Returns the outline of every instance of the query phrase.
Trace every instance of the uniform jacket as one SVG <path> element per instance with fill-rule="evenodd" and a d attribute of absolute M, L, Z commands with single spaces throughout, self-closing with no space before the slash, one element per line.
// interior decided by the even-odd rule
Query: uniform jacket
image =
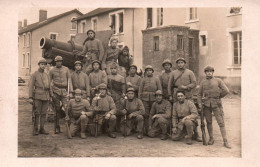
<path fill-rule="evenodd" d="M 168 72 L 162 71 L 163 72 L 159 75 L 159 79 L 162 86 L 163 94 L 165 97 L 168 97 L 169 93 L 168 92 L 168 85 L 170 77 L 172 73 L 172 71 Z"/>
<path fill-rule="evenodd" d="M 104 49 L 101 41 L 95 38 L 92 40 L 90 39 L 86 41 L 85 45 L 84 43 L 82 54 L 85 56 L 87 52 L 93 53 L 97 54 L 97 55 L 96 59 L 91 59 L 93 60 L 97 60 L 97 59 L 101 62 L 102 62 L 104 55 Z"/>
<path fill-rule="evenodd" d="M 37 70 L 39 71 L 35 71 L 32 75 L 30 79 L 29 86 L 29 97 L 32 98 L 40 100 L 49 100 L 50 98 L 50 93 L 52 93 L 50 85 L 50 79 L 47 73 L 46 73 L 40 69 Z"/>
<path fill-rule="evenodd" d="M 110 62 L 108 61 L 117 62 L 119 53 L 120 51 L 120 49 L 116 48 L 109 47 L 106 51 L 103 59 L 103 63 Z"/>
<path fill-rule="evenodd" d="M 136 115 L 134 116 L 140 115 L 144 115 L 145 113 L 145 109 L 143 104 L 141 100 L 137 98 L 135 98 L 131 101 L 132 100 L 122 99 L 121 100 L 121 104 L 123 107 L 123 108 L 127 110 L 127 115 L 132 114 Z"/>
<path fill-rule="evenodd" d="M 157 90 L 161 90 L 162 91 L 161 83 L 160 82 L 158 78 L 152 77 L 154 76 L 149 77 L 145 76 L 147 77 L 142 78 L 139 89 L 138 96 L 141 100 L 148 101 L 155 101 L 155 93 Z"/>
<path fill-rule="evenodd" d="M 77 89 L 81 89 L 82 90 L 84 94 L 86 94 L 87 97 L 90 97 L 90 90 L 89 79 L 88 75 L 84 73 L 81 71 L 78 72 L 74 71 L 71 75 L 72 84 L 73 86 L 73 90 Z"/>
<path fill-rule="evenodd" d="M 53 88 L 53 92 L 59 95 L 64 94 L 64 93 L 67 94 L 66 89 L 67 91 L 68 85 L 68 81 L 69 83 L 69 89 L 72 90 L 72 88 L 71 77 L 70 72 L 68 68 L 64 66 L 59 67 L 61 68 L 54 67 L 51 69 L 49 73 L 50 79 L 52 82 Z"/>
<path fill-rule="evenodd" d="M 108 90 L 111 94 L 114 100 L 114 101 L 119 100 L 121 95 L 124 93 L 125 93 L 125 86 L 124 77 L 120 76 L 122 75 L 117 74 L 115 75 L 108 75 Z"/>
<path fill-rule="evenodd" d="M 208 107 L 212 106 L 213 108 L 217 107 L 221 105 L 221 101 L 220 98 L 222 98 L 226 96 L 229 92 L 229 90 L 225 84 L 221 79 L 213 77 L 212 79 L 203 79 L 200 84 L 198 95 L 198 104 L 200 104 L 204 103 L 204 105 Z"/>
<path fill-rule="evenodd" d="M 151 108 L 151 110 L 149 116 L 149 126 L 151 126 L 153 121 L 152 118 L 153 116 L 157 114 L 166 119 L 169 119 L 170 117 L 172 106 L 171 108 L 171 103 L 168 101 L 164 99 L 160 102 L 162 103 L 154 102 Z"/>
<path fill-rule="evenodd" d="M 126 56 L 121 53 L 119 53 L 118 62 L 120 67 L 121 66 L 126 67 L 124 68 L 128 71 L 130 69 L 130 65 L 134 64 L 133 63 L 133 59 L 132 56 L 128 54 L 127 56 L 126 54 Z"/>
<path fill-rule="evenodd" d="M 188 100 L 185 99 L 183 104 L 178 103 L 180 102 L 176 102 L 173 104 L 172 117 L 172 122 L 173 128 L 181 126 L 183 126 L 183 124 L 180 120 L 180 122 L 177 121 L 184 118 L 185 117 L 190 120 L 194 120 L 198 117 L 198 113 L 196 107 L 192 101 Z"/>
<path fill-rule="evenodd" d="M 135 74 L 134 76 L 128 75 L 130 76 L 126 77 L 126 83 L 130 82 L 131 83 L 133 88 L 134 88 L 137 93 L 140 85 L 141 79 L 141 77 Z M 129 87 L 130 86 L 127 86 L 127 90 Z"/>
<path fill-rule="evenodd" d="M 115 115 L 116 113 L 116 107 L 114 102 L 111 96 L 110 96 L 107 95 L 103 97 L 101 96 L 100 95 L 100 99 L 93 98 L 92 103 L 92 107 L 95 113 L 95 111 L 100 111 L 102 115 L 103 114 L 110 113 L 110 114 Z"/>
<path fill-rule="evenodd" d="M 95 88 L 102 83 L 106 84 L 107 86 L 107 76 L 106 72 L 101 70 L 95 71 L 93 70 L 89 75 L 90 86 L 91 88 Z"/>
<path fill-rule="evenodd" d="M 77 120 L 81 115 L 82 110 L 83 111 L 86 112 L 87 117 L 88 116 L 92 116 L 93 115 L 93 111 L 90 111 L 90 104 L 87 100 L 83 99 L 79 100 L 81 101 L 76 101 L 75 99 L 71 99 L 68 104 L 67 107 L 67 109 L 68 113 L 72 113 L 70 114 L 74 117 L 73 118 Z"/>

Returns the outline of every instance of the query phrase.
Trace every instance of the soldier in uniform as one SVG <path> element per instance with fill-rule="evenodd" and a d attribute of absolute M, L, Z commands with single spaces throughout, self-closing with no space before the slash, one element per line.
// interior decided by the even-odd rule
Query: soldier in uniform
<path fill-rule="evenodd" d="M 72 129 L 71 133 L 72 137 L 76 136 L 77 133 L 80 132 L 80 135 L 82 139 L 85 139 L 86 137 L 86 128 L 88 123 L 91 116 L 93 116 L 93 112 L 91 111 L 90 110 L 90 104 L 87 99 L 82 99 L 82 92 L 80 89 L 76 89 L 74 92 L 75 96 L 75 99 L 71 99 L 68 104 L 68 107 L 67 107 L 65 120 L 68 121 L 72 118 L 73 122 L 72 126 L 71 130 Z M 70 117 L 71 115 L 71 118 Z"/>
<path fill-rule="evenodd" d="M 167 100 L 163 99 L 163 94 L 161 90 L 158 90 L 155 92 L 156 96 L 156 100 L 153 104 L 150 112 L 149 119 L 149 125 L 148 136 L 150 137 L 154 137 L 159 135 L 160 133 L 161 135 L 161 140 L 167 140 L 167 129 L 169 125 L 170 121 L 171 107 L 171 103 Z"/>
<path fill-rule="evenodd" d="M 161 90 L 162 92 L 162 88 L 159 79 L 154 77 L 153 74 L 154 71 L 152 66 L 151 65 L 147 65 L 145 68 L 145 71 L 146 75 L 141 81 L 138 94 L 139 99 L 141 99 L 144 105 L 145 109 L 144 122 L 145 130 L 145 134 L 149 133 L 148 132 L 149 126 L 149 118 L 150 112 L 152 105 L 155 101 L 155 93 L 157 90 Z"/>
<path fill-rule="evenodd" d="M 120 51 L 118 59 L 118 62 L 120 67 L 124 67 L 126 71 L 127 76 L 130 69 L 130 67 L 133 63 L 133 56 L 129 54 L 129 50 L 128 46 L 123 46 L 125 47 L 121 50 L 123 51 Z"/>
<path fill-rule="evenodd" d="M 133 65 L 130 65 L 129 75 L 130 76 L 126 77 L 126 84 L 127 88 L 133 87 L 135 90 L 135 94 L 137 98 L 138 95 L 138 91 L 141 80 L 141 77 L 140 76 L 136 74 L 137 70 L 137 66 L 132 64 Z"/>
<path fill-rule="evenodd" d="M 68 68 L 62 65 L 63 58 L 60 56 L 56 56 L 55 58 L 56 66 L 51 69 L 49 73 L 50 79 L 50 80 L 52 83 L 53 96 L 53 100 L 55 107 L 57 120 L 57 133 L 60 133 L 60 129 L 59 120 L 61 115 L 60 115 L 62 111 L 60 109 L 60 101 L 66 111 L 66 109 L 68 101 L 68 94 L 70 93 L 70 97 L 72 97 L 72 93 L 73 92 L 68 92 L 68 83 L 69 85 L 69 89 L 72 90 L 71 76 Z"/>
<path fill-rule="evenodd" d="M 101 70 L 101 64 L 98 60 L 94 60 L 92 63 L 93 71 L 89 74 L 89 78 L 91 93 L 91 99 L 96 95 L 94 94 L 98 93 L 98 84 L 99 86 L 102 82 L 103 83 L 107 85 L 107 75 L 105 71 Z"/>
<path fill-rule="evenodd" d="M 212 120 L 212 112 L 213 112 L 218 124 L 219 125 L 225 147 L 227 148 L 231 148 L 229 144 L 228 144 L 225 127 L 224 118 L 223 106 L 222 105 L 221 98 L 225 97 L 229 92 L 228 88 L 227 87 L 222 80 L 213 76 L 214 70 L 214 68 L 210 66 L 206 66 L 208 67 L 205 67 L 204 71 L 206 75 L 206 79 L 202 80 L 200 84 L 198 95 L 198 102 L 199 108 L 203 108 L 202 113 L 203 111 L 206 119 L 208 132 L 210 138 L 208 142 L 208 145 L 213 145 L 214 143 L 213 133 Z"/>
<path fill-rule="evenodd" d="M 111 74 L 112 75 L 108 75 L 108 89 L 115 103 L 117 111 L 117 118 L 116 130 L 120 131 L 120 124 L 122 116 L 118 111 L 121 110 L 122 110 L 122 106 L 120 102 L 120 98 L 125 96 L 126 89 L 125 85 L 125 81 L 124 77 L 123 77 L 117 73 L 118 67 L 116 63 L 114 63 L 110 66 Z"/>
<path fill-rule="evenodd" d="M 82 98 L 84 99 L 88 99 L 86 100 L 90 101 L 90 90 L 89 79 L 88 75 L 82 72 L 82 63 L 79 61 L 77 61 L 74 63 L 75 67 L 75 71 L 71 74 L 71 78 L 72 82 L 73 90 L 80 89 L 82 93 Z"/>
<path fill-rule="evenodd" d="M 170 60 L 167 59 L 163 61 L 162 65 L 164 69 L 164 72 L 163 70 L 159 77 L 162 87 L 164 98 L 168 99 L 169 95 L 168 90 L 168 85 L 170 76 L 172 72 L 171 67 L 172 69 L 172 64 Z"/>
<path fill-rule="evenodd" d="M 121 123 L 121 131 L 123 135 L 125 133 L 124 130 L 126 131 L 126 136 L 130 135 L 131 131 L 136 127 L 136 131 L 138 132 L 137 138 L 140 139 L 144 138 L 143 137 L 143 129 L 144 119 L 143 115 L 145 114 L 145 110 L 143 104 L 141 100 L 135 97 L 135 89 L 131 87 L 127 89 L 127 99 L 121 99 L 121 103 L 123 107 L 123 110 L 120 110 L 121 113 L 120 114 L 125 116 L 126 120 L 122 120 Z M 126 127 L 124 127 L 124 121 L 126 121 Z"/>
<path fill-rule="evenodd" d="M 112 97 L 107 95 L 107 86 L 103 83 L 98 86 L 98 87 L 100 94 L 92 99 L 92 106 L 94 113 L 95 116 L 94 117 L 93 122 L 98 121 L 98 131 L 100 131 L 101 127 L 101 125 L 105 123 L 106 122 L 108 122 L 108 136 L 112 138 L 116 138 L 116 135 L 112 132 L 115 130 L 116 120 L 116 107 Z M 90 131 L 93 136 L 95 133 L 95 132 L 94 128 L 91 128 Z"/>
<path fill-rule="evenodd" d="M 185 136 L 186 140 L 186 143 L 190 145 L 192 144 L 192 140 L 193 130 L 196 126 L 196 120 L 198 116 L 198 113 L 196 107 L 192 101 L 186 99 L 184 91 L 179 90 L 176 92 L 177 96 L 177 103 L 176 101 L 173 105 L 172 116 L 172 131 L 173 133 L 172 140 L 177 141 L 181 140 L 181 139 L 184 135 L 186 130 L 187 135 Z"/>
<path fill-rule="evenodd" d="M 49 104 L 50 96 L 52 96 L 52 93 L 50 85 L 50 80 L 48 74 L 44 72 L 45 67 L 47 64 L 46 60 L 44 59 L 43 59 L 38 62 L 39 68 L 38 70 L 33 73 L 30 79 L 29 86 L 29 101 L 32 105 L 33 104 L 33 100 L 36 109 L 35 114 L 35 122 L 34 127 L 35 131 L 35 135 L 42 134 L 48 135 L 49 134 L 45 131 L 44 126 L 46 119 L 46 115 Z M 38 125 L 40 121 L 40 129 L 38 133 Z"/>

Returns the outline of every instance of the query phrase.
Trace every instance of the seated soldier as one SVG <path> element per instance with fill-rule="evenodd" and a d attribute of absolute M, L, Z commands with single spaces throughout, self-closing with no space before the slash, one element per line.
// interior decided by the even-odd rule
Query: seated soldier
<path fill-rule="evenodd" d="M 76 136 L 76 135 L 80 130 L 80 135 L 82 139 L 85 139 L 86 137 L 86 129 L 89 119 L 93 114 L 94 113 L 90 111 L 90 105 L 88 101 L 88 100 L 82 98 L 82 92 L 79 88 L 74 91 L 75 95 L 75 99 L 72 99 L 69 101 L 66 113 L 66 117 L 65 120 L 68 121 L 71 119 L 72 119 L 73 121 L 72 126 L 71 130 L 72 129 L 71 133 L 72 137 Z M 70 115 L 71 117 L 70 119 Z"/>
<path fill-rule="evenodd" d="M 177 98 L 177 103 L 176 101 L 173 105 L 172 116 L 172 131 L 173 133 L 172 140 L 177 141 L 182 139 L 186 131 L 187 135 L 185 136 L 186 140 L 186 143 L 190 145 L 192 144 L 192 140 L 193 130 L 196 126 L 196 120 L 198 116 L 198 113 L 196 108 L 193 102 L 189 100 L 186 100 L 185 93 L 185 92 L 180 90 L 176 92 Z"/>
<path fill-rule="evenodd" d="M 112 97 L 107 95 L 107 86 L 103 83 L 98 86 L 99 94 L 95 97 L 93 98 L 92 102 L 92 106 L 94 113 L 93 123 L 94 122 L 98 121 L 97 122 L 96 126 L 98 126 L 97 131 L 95 130 L 96 128 L 91 127 L 90 130 L 91 135 L 94 135 L 99 132 L 101 129 L 102 124 L 108 123 L 108 136 L 112 138 L 116 138 L 116 135 L 112 132 L 115 130 L 116 120 L 116 107 Z"/>
<path fill-rule="evenodd" d="M 171 106 L 170 102 L 164 99 L 163 98 L 163 94 L 161 90 L 157 90 L 155 94 L 156 98 L 156 100 L 153 104 L 150 112 L 149 119 L 149 125 L 148 136 L 150 137 L 154 137 L 160 134 L 162 134 L 161 136 L 161 140 L 167 140 L 167 129 L 169 125 L 170 120 Z"/>
<path fill-rule="evenodd" d="M 136 127 L 137 127 L 136 131 L 138 132 L 137 138 L 140 139 L 144 138 L 143 137 L 143 128 L 144 120 L 143 115 L 145 114 L 145 110 L 143 104 L 141 100 L 135 97 L 135 89 L 133 88 L 128 88 L 127 91 L 127 99 L 121 99 L 121 103 L 124 109 L 119 111 L 123 116 L 124 114 L 125 118 L 121 120 L 121 131 L 123 135 L 128 136 L 129 136 L 132 130 Z"/>

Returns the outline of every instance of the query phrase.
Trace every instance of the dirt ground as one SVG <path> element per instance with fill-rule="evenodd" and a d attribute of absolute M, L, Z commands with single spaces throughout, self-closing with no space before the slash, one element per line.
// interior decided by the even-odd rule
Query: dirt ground
<path fill-rule="evenodd" d="M 72 139 L 67 139 L 64 121 L 61 121 L 61 131 L 64 133 L 58 134 L 54 134 L 53 123 L 48 122 L 45 129 L 51 134 L 45 135 L 32 136 L 31 105 L 25 101 L 28 96 L 28 87 L 22 84 L 19 88 L 18 132 L 18 156 L 21 157 L 241 157 L 241 97 L 234 95 L 230 95 L 222 100 L 224 108 L 226 128 L 229 142 L 233 149 L 226 149 L 223 145 L 222 138 L 215 117 L 213 121 L 215 144 L 211 146 L 203 146 L 201 142 L 193 141 L 193 145 L 187 145 L 183 139 L 183 141 L 175 142 L 169 139 L 165 141 L 161 141 L 160 138 L 150 138 L 145 136 L 142 140 L 138 140 L 134 135 L 125 138 L 118 133 L 116 139 L 109 138 L 105 135 L 98 136 L 97 138 L 88 136 L 87 139 L 80 139 L 79 137 L 75 137 Z M 200 127 L 198 132 L 201 134 Z"/>

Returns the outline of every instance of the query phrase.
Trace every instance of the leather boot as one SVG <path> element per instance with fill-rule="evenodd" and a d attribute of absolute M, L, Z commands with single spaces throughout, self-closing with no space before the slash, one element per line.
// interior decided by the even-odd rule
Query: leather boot
<path fill-rule="evenodd" d="M 191 145 L 192 143 L 192 138 L 187 136 L 185 137 L 186 141 L 186 144 Z"/>
<path fill-rule="evenodd" d="M 182 131 L 178 129 L 177 132 L 177 133 L 172 135 L 172 139 L 173 141 L 177 141 L 181 140 L 182 136 L 183 138 Z"/>
<path fill-rule="evenodd" d="M 34 135 L 38 135 L 39 134 L 38 129 L 39 119 L 39 115 L 35 115 L 34 129 Z"/>
<path fill-rule="evenodd" d="M 224 140 L 224 147 L 229 148 L 227 149 L 231 149 L 231 147 L 228 143 L 227 140 Z"/>
<path fill-rule="evenodd" d="M 82 139 L 85 139 L 86 137 L 86 133 L 85 135 L 86 130 L 86 126 L 84 125 L 82 126 L 81 127 L 81 131 L 80 135 Z"/>
<path fill-rule="evenodd" d="M 41 115 L 40 118 L 40 132 L 38 133 L 48 135 L 49 133 L 45 131 L 44 126 L 46 119 L 46 115 Z"/>
<path fill-rule="evenodd" d="M 186 124 L 187 136 L 185 136 L 186 140 L 186 144 L 191 145 L 192 143 L 192 136 L 193 130 L 193 126 L 187 126 Z"/>
<path fill-rule="evenodd" d="M 213 145 L 214 143 L 214 138 L 212 137 L 211 136 L 208 142 L 208 145 Z"/>
<path fill-rule="evenodd" d="M 194 128 L 194 135 L 193 133 L 192 139 L 197 141 L 198 142 L 202 142 L 202 138 L 199 136 L 197 128 L 198 127 Z"/>
<path fill-rule="evenodd" d="M 163 123 L 160 123 L 159 125 L 162 131 L 162 134 L 160 139 L 163 140 L 167 140 L 168 136 L 167 135 L 167 125 Z"/>
<path fill-rule="evenodd" d="M 162 134 L 160 139 L 163 140 L 167 140 L 168 138 L 167 134 Z"/>

